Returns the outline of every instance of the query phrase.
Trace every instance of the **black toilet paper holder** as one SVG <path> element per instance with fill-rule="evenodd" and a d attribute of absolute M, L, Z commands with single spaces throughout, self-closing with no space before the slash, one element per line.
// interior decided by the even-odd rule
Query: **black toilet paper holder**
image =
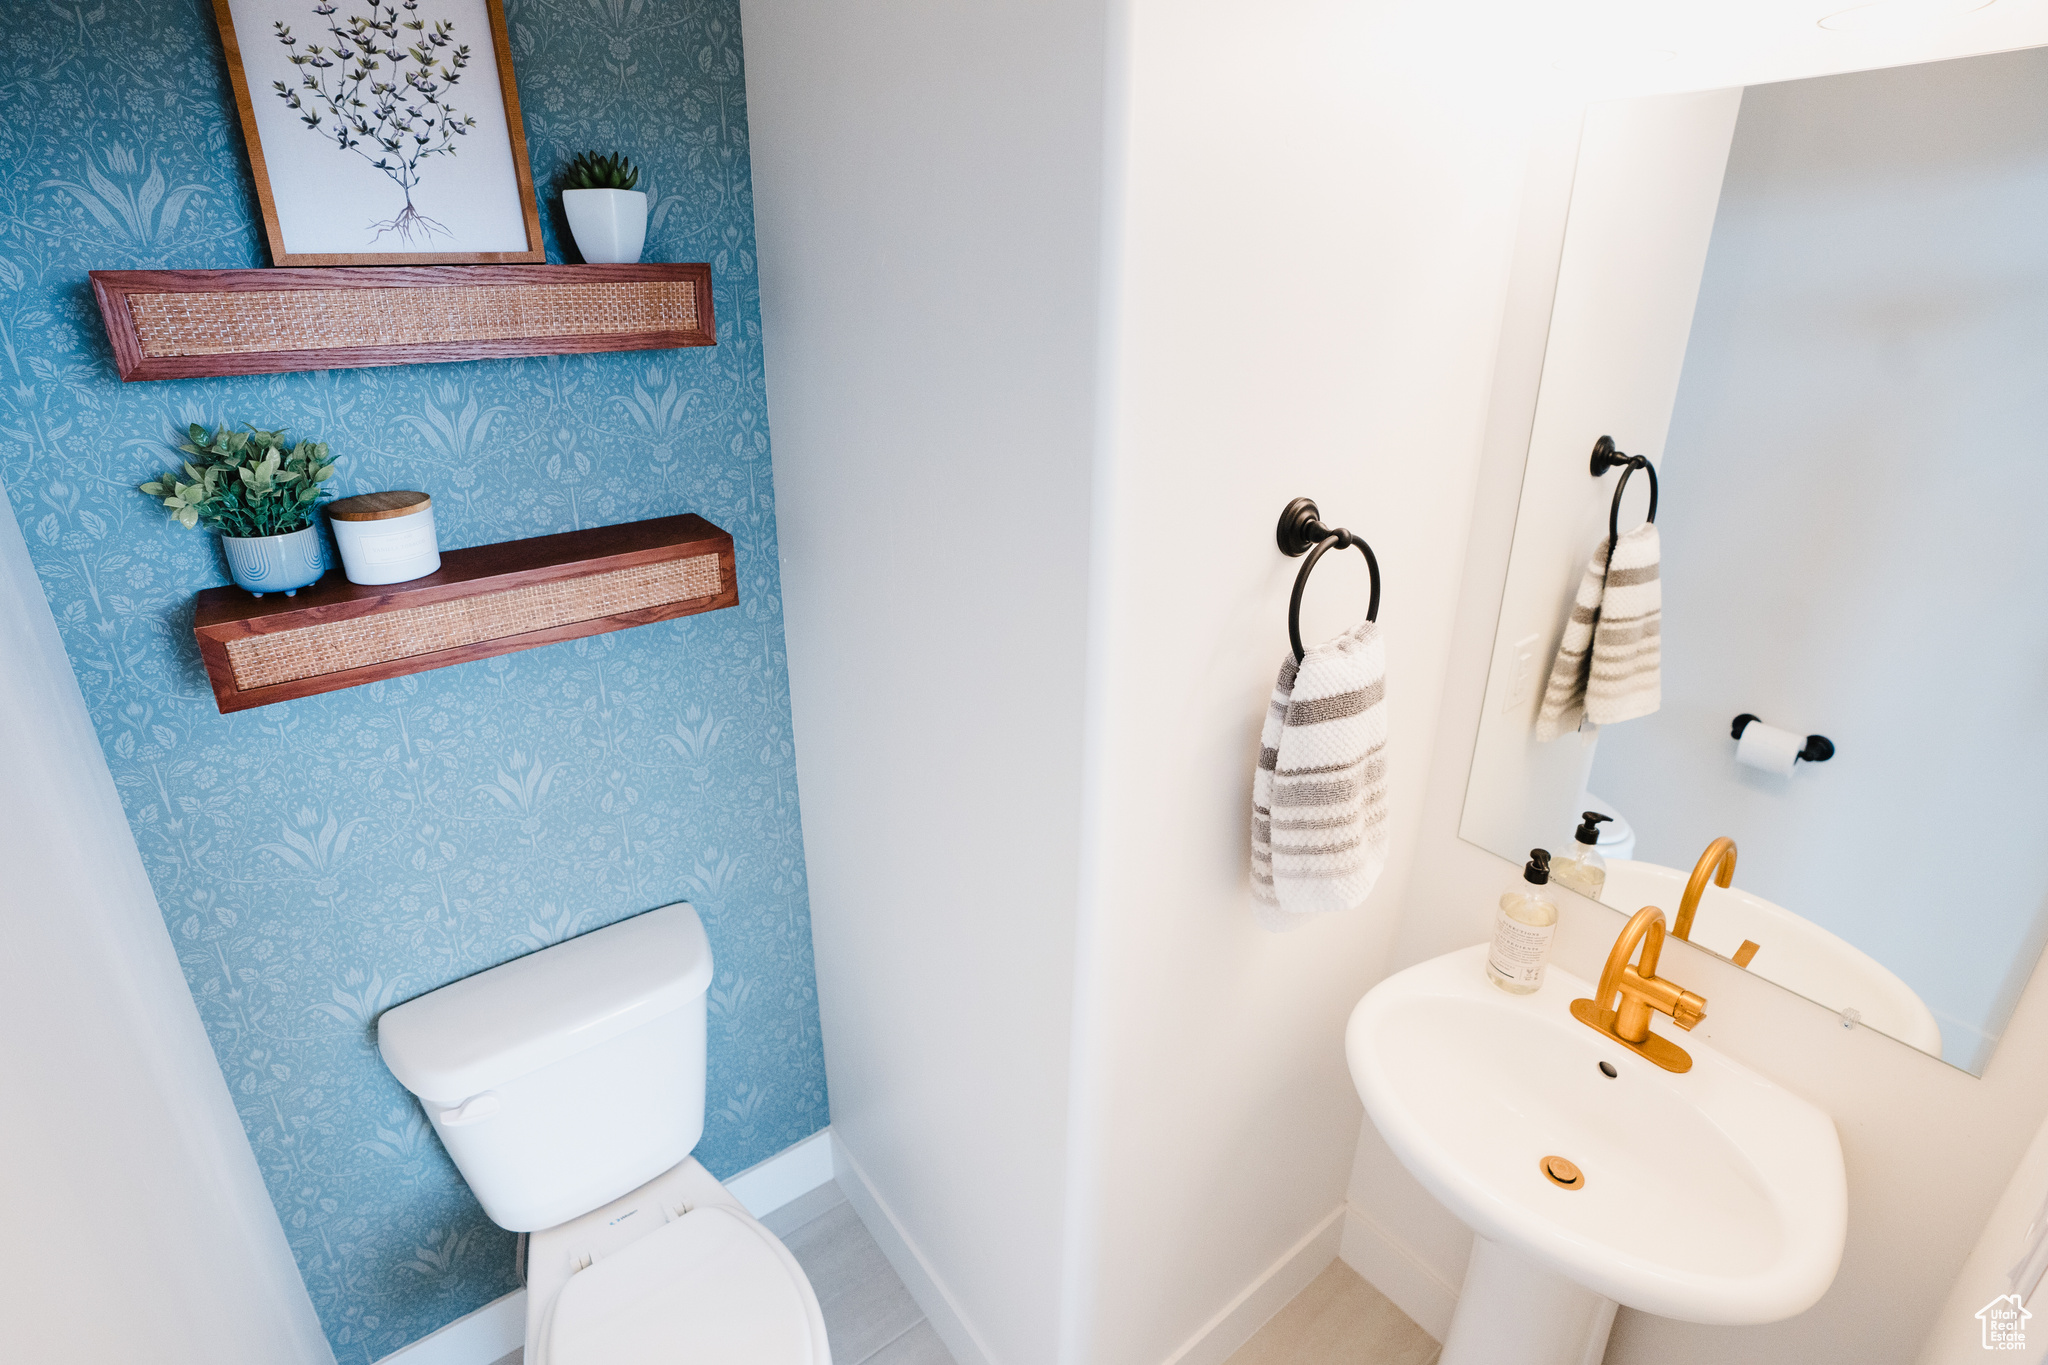
<path fill-rule="evenodd" d="M 1827 761 L 1835 755 L 1835 745 L 1824 735 L 1810 734 L 1796 758 L 1812 763 Z M 1741 713 L 1734 718 L 1730 736 L 1739 741 L 1748 724 L 1761 718 L 1751 713 Z"/>

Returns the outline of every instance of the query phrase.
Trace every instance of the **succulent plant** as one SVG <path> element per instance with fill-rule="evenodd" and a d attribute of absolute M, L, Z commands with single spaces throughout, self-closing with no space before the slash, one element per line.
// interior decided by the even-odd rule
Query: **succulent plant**
<path fill-rule="evenodd" d="M 235 432 L 223 426 L 211 434 L 195 422 L 177 448 L 188 455 L 181 469 L 139 486 L 141 492 L 160 499 L 176 521 L 190 529 L 202 521 L 232 537 L 258 537 L 290 533 L 311 525 L 314 507 L 327 496 L 320 486 L 336 472 L 325 443 L 302 440 L 292 447 L 284 445 L 284 430 Z"/>
<path fill-rule="evenodd" d="M 594 152 L 584 152 L 575 158 L 564 173 L 562 183 L 563 190 L 607 189 L 632 190 L 637 184 L 639 172 L 621 152 L 606 158 Z"/>

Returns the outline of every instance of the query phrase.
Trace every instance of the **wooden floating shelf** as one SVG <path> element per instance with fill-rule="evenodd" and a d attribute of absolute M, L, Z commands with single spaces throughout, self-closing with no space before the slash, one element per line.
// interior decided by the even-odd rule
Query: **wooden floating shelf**
<path fill-rule="evenodd" d="M 443 552 L 439 571 L 409 582 L 375 586 L 352 585 L 337 567 L 295 596 L 255 596 L 240 587 L 212 587 L 197 594 L 193 631 L 220 710 L 225 713 L 639 625 L 732 606 L 738 604 L 733 537 L 697 515 L 685 515 Z"/>
<path fill-rule="evenodd" d="M 633 265 L 517 265 L 161 271 L 92 271 L 90 275 L 122 381 L 129 381 L 714 345 L 717 337 L 708 263 Z"/>

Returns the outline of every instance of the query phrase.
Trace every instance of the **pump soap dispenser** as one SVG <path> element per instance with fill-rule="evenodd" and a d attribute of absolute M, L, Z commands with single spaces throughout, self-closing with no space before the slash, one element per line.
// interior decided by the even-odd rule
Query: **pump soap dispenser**
<path fill-rule="evenodd" d="M 1503 989 L 1516 994 L 1530 994 L 1541 988 L 1545 965 L 1559 915 L 1558 906 L 1547 884 L 1550 878 L 1550 854 L 1541 848 L 1532 850 L 1531 857 L 1521 875 L 1500 900 L 1487 967 L 1488 978 Z"/>
<path fill-rule="evenodd" d="M 1552 881 L 1590 898 L 1599 899 L 1604 888 L 1607 866 L 1605 858 L 1598 852 L 1599 824 L 1614 817 L 1594 811 L 1586 811 L 1574 837 L 1574 848 L 1566 857 L 1556 862 L 1551 869 Z"/>

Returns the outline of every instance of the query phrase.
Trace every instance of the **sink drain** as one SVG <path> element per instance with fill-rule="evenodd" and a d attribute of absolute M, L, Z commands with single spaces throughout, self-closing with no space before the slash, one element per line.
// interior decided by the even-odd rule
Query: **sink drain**
<path fill-rule="evenodd" d="M 1582 1170 L 1569 1160 L 1559 1155 L 1548 1155 L 1541 1159 L 1539 1166 L 1546 1178 L 1559 1187 L 1572 1190 L 1583 1189 L 1586 1183 Z"/>

